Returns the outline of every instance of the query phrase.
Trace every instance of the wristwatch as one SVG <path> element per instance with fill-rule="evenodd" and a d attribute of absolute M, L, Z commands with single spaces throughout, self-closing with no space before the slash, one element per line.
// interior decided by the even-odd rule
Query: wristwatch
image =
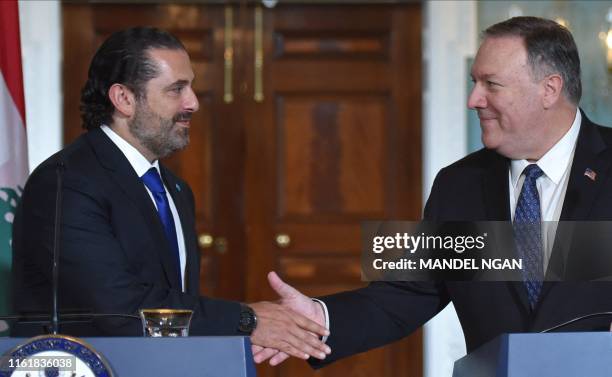
<path fill-rule="evenodd" d="M 241 309 L 238 330 L 244 334 L 251 335 L 257 326 L 257 318 L 255 313 L 253 309 L 247 305 L 241 303 Z"/>

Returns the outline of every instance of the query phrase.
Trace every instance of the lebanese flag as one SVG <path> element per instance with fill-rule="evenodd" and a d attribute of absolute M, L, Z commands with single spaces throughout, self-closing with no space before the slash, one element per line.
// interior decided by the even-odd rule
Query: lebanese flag
<path fill-rule="evenodd" d="M 28 174 L 27 148 L 25 122 L 25 108 L 22 73 L 19 26 L 18 5 L 16 0 L 0 1 L 0 188 L 12 188 L 23 187 Z"/>
<path fill-rule="evenodd" d="M 16 208 L 28 175 L 27 151 L 25 121 L 25 108 L 22 73 L 18 5 L 16 0 L 0 0 L 0 313 L 8 311 L 8 286 L 11 262 L 11 230 Z M 4 330 L 2 321 L 0 321 L 0 331 Z"/>

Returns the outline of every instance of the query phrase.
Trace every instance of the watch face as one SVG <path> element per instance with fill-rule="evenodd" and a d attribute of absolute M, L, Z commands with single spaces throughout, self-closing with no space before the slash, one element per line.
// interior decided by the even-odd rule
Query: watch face
<path fill-rule="evenodd" d="M 241 330 L 246 332 L 250 331 L 251 325 L 250 317 L 247 312 L 243 312 L 241 316 L 240 322 L 240 326 Z"/>
<path fill-rule="evenodd" d="M 6 353 L 3 357 L 0 367 L 0 377 L 113 377 L 112 371 L 106 360 L 89 345 L 78 339 L 61 335 L 46 335 L 29 339 L 27 342 Z"/>
<path fill-rule="evenodd" d="M 241 312 L 239 326 L 239 330 L 242 332 L 250 334 L 254 329 L 255 327 L 255 316 L 251 309 L 247 307 L 245 307 Z"/>

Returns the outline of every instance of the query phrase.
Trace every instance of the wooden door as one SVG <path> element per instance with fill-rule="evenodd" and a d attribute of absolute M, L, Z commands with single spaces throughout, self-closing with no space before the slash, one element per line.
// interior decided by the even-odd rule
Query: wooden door
<path fill-rule="evenodd" d="M 360 222 L 367 219 L 419 219 L 421 204 L 421 83 L 421 5 L 345 6 L 284 5 L 280 2 L 274 9 L 253 10 L 253 48 L 247 50 L 248 60 L 257 61 L 257 29 L 261 23 L 263 69 L 260 73 L 254 66 L 248 79 L 252 101 L 247 101 L 245 124 L 247 145 L 246 176 L 248 284 L 246 297 L 250 301 L 268 298 L 273 294 L 266 284 L 266 273 L 274 269 L 287 281 L 306 294 L 315 296 L 365 285 L 360 280 Z M 317 372 L 317 376 L 421 376 L 421 342 L 420 333 L 398 344 L 353 357 Z M 279 368 L 260 369 L 265 376 L 306 376 L 315 375 L 303 361 L 291 360 Z M 263 97 L 256 98 L 258 79 L 262 84 Z"/>
<path fill-rule="evenodd" d="M 176 34 L 187 47 L 196 73 L 195 90 L 200 102 L 200 111 L 193 117 L 190 146 L 164 163 L 190 183 L 196 197 L 198 233 L 212 235 L 213 245 L 202 250 L 202 291 L 207 295 L 251 302 L 276 298 L 266 282 L 267 271 L 274 270 L 306 294 L 315 296 L 360 286 L 360 221 L 375 219 L 419 219 L 421 202 L 421 5 L 317 5 L 279 4 L 271 10 L 242 2 L 237 5 L 166 4 L 148 5 L 90 4 L 64 4 L 64 87 L 65 141 L 70 141 L 81 131 L 78 110 L 79 95 L 91 57 L 101 41 L 113 31 L 136 25 L 155 25 Z M 303 361 L 289 360 L 279 368 L 259 367 L 260 376 L 422 376 L 421 332 L 405 341 L 336 363 L 315 374 Z M 227 103 L 227 39 L 232 47 L 231 82 L 232 101 Z M 228 8 L 233 26 L 228 30 Z"/>

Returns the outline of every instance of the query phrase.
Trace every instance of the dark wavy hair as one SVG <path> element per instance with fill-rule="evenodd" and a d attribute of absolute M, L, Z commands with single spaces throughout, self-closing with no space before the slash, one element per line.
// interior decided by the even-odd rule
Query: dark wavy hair
<path fill-rule="evenodd" d="M 151 27 L 135 27 L 125 30 L 116 32 L 106 39 L 94 55 L 89 68 L 87 81 L 81 91 L 81 97 L 80 110 L 84 128 L 90 130 L 105 124 L 111 125 L 114 107 L 108 96 L 108 91 L 113 84 L 118 83 L 125 85 L 136 94 L 137 99 L 145 98 L 145 86 L 148 81 L 158 75 L 158 68 L 148 54 L 148 50 L 160 48 L 165 49 L 185 49 L 182 43 L 173 35 L 165 31 Z"/>
<path fill-rule="evenodd" d="M 535 17 L 525 16 L 521 17 L 515 17 L 491 26 L 483 32 L 483 37 L 499 37 L 514 36 L 522 38 L 528 55 L 528 60 L 534 79 L 538 80 L 549 74 L 558 73 L 564 79 L 563 92 L 566 98 L 575 105 L 579 103 L 582 93 L 580 60 L 577 47 L 570 31 L 565 27 L 552 20 Z"/>

